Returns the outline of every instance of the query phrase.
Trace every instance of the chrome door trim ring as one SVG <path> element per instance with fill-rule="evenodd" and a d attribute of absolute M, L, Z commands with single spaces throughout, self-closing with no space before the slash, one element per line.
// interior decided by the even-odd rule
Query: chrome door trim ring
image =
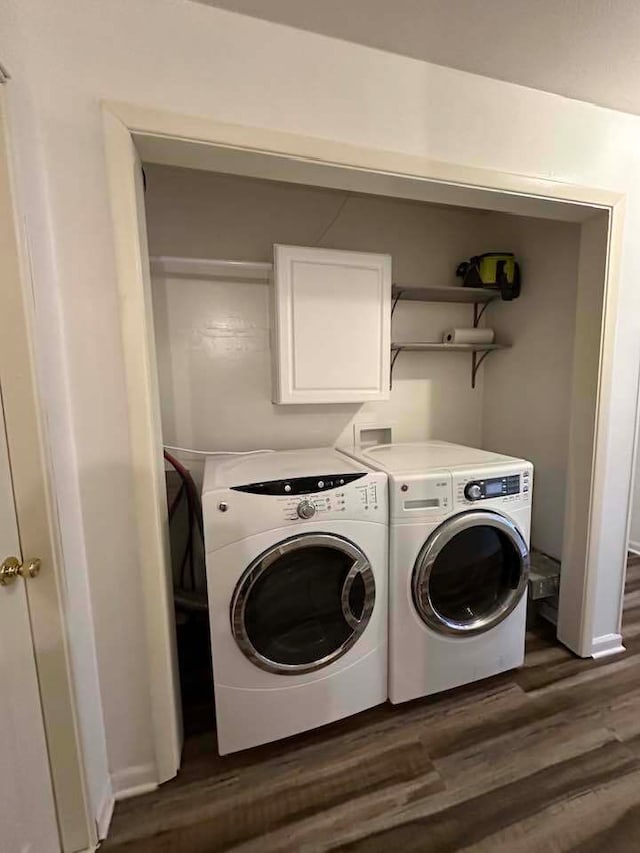
<path fill-rule="evenodd" d="M 368 565 L 366 561 L 358 560 L 353 565 L 347 574 L 341 592 L 341 603 L 343 615 L 347 623 L 353 630 L 357 630 L 360 626 L 365 615 L 365 608 L 360 617 L 356 617 L 353 613 L 351 609 L 349 600 L 352 587 L 358 574 L 362 577 L 365 588 L 365 605 L 369 591 L 366 570 Z"/>
<path fill-rule="evenodd" d="M 501 623 L 516 608 L 526 591 L 529 573 L 529 549 L 522 535 L 514 522 L 502 513 L 492 510 L 469 510 L 447 519 L 431 534 L 422 547 L 414 564 L 411 581 L 413 602 L 419 616 L 426 625 L 439 633 L 457 637 L 474 635 L 486 632 Z M 465 622 L 448 619 L 434 607 L 429 594 L 429 581 L 436 559 L 446 544 L 455 536 L 473 526 L 489 526 L 503 533 L 515 548 L 520 561 L 520 576 L 518 586 L 507 596 L 498 608 L 486 616 Z"/>
<path fill-rule="evenodd" d="M 237 583 L 231 600 L 230 617 L 232 634 L 240 650 L 253 664 L 266 671 L 282 675 L 296 675 L 315 671 L 328 665 L 343 656 L 356 642 L 365 630 L 372 614 L 375 602 L 375 580 L 370 563 L 363 551 L 350 541 L 335 534 L 321 533 L 299 534 L 270 547 L 252 561 Z M 338 648 L 322 658 L 306 664 L 286 664 L 273 661 L 261 654 L 252 644 L 245 626 L 245 612 L 248 599 L 257 580 L 283 555 L 290 552 L 312 546 L 329 547 L 339 550 L 353 559 L 353 564 L 344 581 L 340 602 L 343 615 L 352 632 Z M 345 588 L 350 575 L 352 583 L 359 572 L 365 585 L 365 601 L 360 619 L 356 619 L 349 609 L 348 602 L 350 584 L 347 588 L 345 604 Z"/>

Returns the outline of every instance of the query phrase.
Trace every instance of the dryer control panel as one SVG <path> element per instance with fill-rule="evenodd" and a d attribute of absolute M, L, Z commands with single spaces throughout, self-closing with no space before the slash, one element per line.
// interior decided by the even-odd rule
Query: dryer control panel
<path fill-rule="evenodd" d="M 489 501 L 499 505 L 526 504 L 530 502 L 533 480 L 533 467 L 525 463 L 520 469 L 512 469 L 482 472 L 457 472 L 454 476 L 455 503 L 461 505 L 480 504 Z"/>
<path fill-rule="evenodd" d="M 464 488 L 464 496 L 471 501 L 485 500 L 486 499 L 519 494 L 521 490 L 525 493 L 529 491 L 529 477 L 528 473 L 483 479 L 468 482 Z"/>

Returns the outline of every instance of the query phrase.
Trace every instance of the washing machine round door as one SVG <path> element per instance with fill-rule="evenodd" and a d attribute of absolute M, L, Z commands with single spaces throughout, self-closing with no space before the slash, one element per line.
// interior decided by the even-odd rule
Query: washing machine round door
<path fill-rule="evenodd" d="M 412 588 L 414 604 L 421 619 L 433 630 L 445 635 L 464 636 L 477 634 L 490 630 L 507 617 L 519 603 L 526 589 L 529 571 L 529 553 L 527 544 L 516 526 L 510 519 L 496 512 L 477 510 L 451 517 L 435 530 L 422 547 L 415 564 L 412 579 Z"/>
<path fill-rule="evenodd" d="M 371 566 L 363 551 L 350 541 L 339 536 L 325 533 L 297 535 L 272 547 L 258 557 L 245 571 L 236 588 L 231 605 L 231 625 L 234 638 L 240 649 L 255 665 L 270 672 L 295 675 L 319 669 L 330 664 L 347 652 L 364 632 L 373 611 L 375 600 L 375 580 Z"/>

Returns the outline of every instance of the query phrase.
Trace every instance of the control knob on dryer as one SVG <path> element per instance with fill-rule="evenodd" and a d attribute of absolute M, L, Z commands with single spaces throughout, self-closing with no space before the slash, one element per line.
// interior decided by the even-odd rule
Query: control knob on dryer
<path fill-rule="evenodd" d="M 467 499 L 472 501 L 480 499 L 482 496 L 482 490 L 479 484 L 475 483 L 469 483 L 465 488 L 464 492 Z"/>
<path fill-rule="evenodd" d="M 297 513 L 300 518 L 306 520 L 311 519 L 315 515 L 316 511 L 316 507 L 311 501 L 307 500 L 303 500 L 298 504 L 297 509 Z"/>

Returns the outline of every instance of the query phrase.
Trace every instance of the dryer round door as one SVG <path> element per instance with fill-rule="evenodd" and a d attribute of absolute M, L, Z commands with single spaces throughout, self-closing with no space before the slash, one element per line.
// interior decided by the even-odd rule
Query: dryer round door
<path fill-rule="evenodd" d="M 516 526 L 510 519 L 496 512 L 479 510 L 464 513 L 449 519 L 436 529 L 422 547 L 415 564 L 412 579 L 412 589 L 414 604 L 421 619 L 433 630 L 445 635 L 464 636 L 482 633 L 494 627 L 507 617 L 519 603 L 526 589 L 529 571 L 529 553 L 527 544 Z"/>
<path fill-rule="evenodd" d="M 351 542 L 339 536 L 325 533 L 311 533 L 298 535 L 273 546 L 252 562 L 238 582 L 231 604 L 231 625 L 234 638 L 242 652 L 257 666 L 269 672 L 294 675 L 316 670 L 329 665 L 346 653 L 363 633 L 371 617 L 375 601 L 375 580 L 371 566 L 363 551 Z"/>

